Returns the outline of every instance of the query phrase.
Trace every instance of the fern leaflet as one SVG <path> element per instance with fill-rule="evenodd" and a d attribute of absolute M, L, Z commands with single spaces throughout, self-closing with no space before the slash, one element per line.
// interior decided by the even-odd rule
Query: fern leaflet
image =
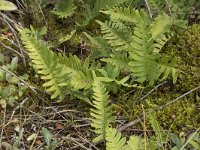
<path fill-rule="evenodd" d="M 108 96 L 108 92 L 107 94 L 106 89 L 103 83 L 102 83 L 96 79 L 93 84 L 93 90 L 94 94 L 93 99 L 94 97 L 93 104 L 94 108 L 92 109 L 91 110 L 91 114 L 90 112 L 91 117 L 90 119 L 92 122 L 91 126 L 95 128 L 94 131 L 94 132 L 99 135 L 94 139 L 92 140 L 95 142 L 99 141 L 105 138 L 106 130 L 106 129 L 110 122 L 114 121 L 115 117 L 112 116 L 111 108 L 112 109 L 111 105 L 109 105 Z"/>
<path fill-rule="evenodd" d="M 76 7 L 73 2 L 73 0 L 61 0 L 58 4 L 55 11 L 54 9 L 52 12 L 52 13 L 56 14 L 59 18 L 66 18 L 72 15 L 75 11 Z"/>

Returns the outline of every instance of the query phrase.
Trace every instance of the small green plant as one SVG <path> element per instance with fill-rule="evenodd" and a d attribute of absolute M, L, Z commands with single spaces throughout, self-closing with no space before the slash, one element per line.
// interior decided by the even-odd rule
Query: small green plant
<path fill-rule="evenodd" d="M 18 65 L 18 57 L 13 57 L 10 63 L 8 63 L 5 61 L 5 57 L 1 52 L 0 55 L 0 85 L 1 83 L 0 90 L 0 100 L 1 104 L 9 104 L 10 106 L 14 106 L 14 101 L 20 99 L 18 98 L 22 97 L 27 87 L 21 80 L 22 80 L 26 81 L 28 78 L 28 74 L 19 75 L 19 76 L 14 74 L 13 72 L 15 72 L 19 66 Z"/>
<path fill-rule="evenodd" d="M 44 137 L 46 144 L 47 144 L 46 149 L 49 150 L 53 150 L 58 146 L 58 142 L 56 140 L 52 140 L 52 136 L 48 129 L 44 128 L 42 128 L 42 133 Z"/>
<path fill-rule="evenodd" d="M 200 149 L 200 136 L 199 131 L 200 127 L 196 132 L 190 134 L 187 139 L 184 137 L 180 138 L 176 135 L 171 133 L 169 137 L 169 138 L 173 143 L 174 144 L 176 145 L 172 147 L 171 150 L 182 150 L 193 149 L 197 150 Z"/>

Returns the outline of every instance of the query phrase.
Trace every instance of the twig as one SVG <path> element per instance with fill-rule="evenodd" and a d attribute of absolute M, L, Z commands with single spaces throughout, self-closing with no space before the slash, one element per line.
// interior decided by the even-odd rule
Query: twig
<path fill-rule="evenodd" d="M 14 36 L 20 48 L 20 50 L 22 57 L 24 65 L 25 66 L 26 66 L 26 62 L 24 54 L 22 48 L 21 44 L 17 36 L 17 34 L 14 27 L 11 27 L 13 26 L 11 25 L 15 26 L 20 26 L 16 23 L 6 15 L 0 12 L 0 15 L 3 17 L 0 17 L 0 19 L 6 23 L 9 27 L 13 33 Z M 9 20 L 12 24 L 12 25 L 10 23 L 8 22 Z"/>
<path fill-rule="evenodd" d="M 146 6 L 150 16 L 152 19 L 152 15 L 151 10 L 147 1 L 148 0 L 145 0 Z"/>
<path fill-rule="evenodd" d="M 13 112 L 9 120 L 13 120 L 12 119 L 16 111 L 17 110 L 21 107 L 22 107 L 25 102 L 30 98 L 26 97 L 21 103 L 20 102 L 18 106 L 14 108 Z"/>
<path fill-rule="evenodd" d="M 165 81 L 161 83 L 156 86 L 146 94 L 142 97 L 139 99 L 141 100 L 145 99 L 147 97 L 156 90 L 158 90 L 156 89 L 166 83 L 168 82 L 166 81 Z"/>
<path fill-rule="evenodd" d="M 3 47 L 12 51 L 17 54 L 21 57 L 23 57 L 23 55 L 16 50 L 8 46 L 1 42 L 0 43 Z"/>
<path fill-rule="evenodd" d="M 200 86 L 199 86 L 195 88 L 194 88 L 191 90 L 187 92 L 173 100 L 164 105 L 158 107 L 147 113 L 151 113 L 161 109 L 171 104 L 176 102 L 180 99 L 195 91 L 199 89 L 200 89 Z"/>
<path fill-rule="evenodd" d="M 118 128 L 119 133 L 120 132 L 131 126 L 132 126 L 140 122 L 142 120 L 138 118 L 139 119 L 136 119 Z"/>
<path fill-rule="evenodd" d="M 3 137 L 3 132 L 4 132 L 5 124 L 6 121 L 5 121 L 5 118 L 6 118 L 6 107 L 4 113 L 3 113 L 3 123 L 2 122 L 1 135 L 0 135 L 0 147 L 2 142 L 1 139 L 4 139 L 2 138 Z M 1 147 L 0 148 L 1 148 Z"/>
<path fill-rule="evenodd" d="M 172 14 L 169 4 L 168 0 L 166 0 L 167 6 L 168 6 L 170 15 L 172 15 Z"/>
<path fill-rule="evenodd" d="M 146 131 L 147 133 L 146 126 L 146 112 L 144 111 L 144 107 L 142 104 L 143 116 L 143 122 L 144 136 L 144 149 L 146 150 L 147 148 L 147 134 Z"/>
<path fill-rule="evenodd" d="M 32 90 L 36 95 L 37 93 L 34 88 L 27 83 L 22 79 L 16 75 L 14 75 L 16 74 L 7 69 L 1 66 L 0 65 L 0 69 L 1 69 L 6 72 L 7 72 L 18 79 L 19 80 Z"/>
<path fill-rule="evenodd" d="M 87 146 L 86 148 L 82 143 L 79 142 L 83 142 L 82 141 L 75 138 L 68 136 L 62 137 L 63 140 L 67 140 L 71 141 L 75 143 L 80 147 L 81 147 L 86 150 L 88 150 Z"/>

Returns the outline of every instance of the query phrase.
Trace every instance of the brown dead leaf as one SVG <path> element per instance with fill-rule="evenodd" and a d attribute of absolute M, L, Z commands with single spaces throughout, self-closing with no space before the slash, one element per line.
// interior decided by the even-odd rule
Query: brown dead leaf
<path fill-rule="evenodd" d="M 43 142 L 39 139 L 38 139 L 34 142 L 38 145 L 41 145 L 42 143 Z"/>
<path fill-rule="evenodd" d="M 56 123 L 55 125 L 55 129 L 58 130 L 60 130 L 64 128 L 62 124 L 60 123 Z"/>

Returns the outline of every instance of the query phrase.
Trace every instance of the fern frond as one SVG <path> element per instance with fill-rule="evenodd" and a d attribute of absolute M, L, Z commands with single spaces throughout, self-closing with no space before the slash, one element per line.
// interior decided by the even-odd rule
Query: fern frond
<path fill-rule="evenodd" d="M 165 135 L 162 128 L 159 123 L 156 119 L 156 117 L 155 113 L 150 113 L 149 116 L 149 121 L 155 133 L 156 139 L 160 145 L 164 144 L 162 143 L 166 141 L 165 137 L 167 136 Z"/>
<path fill-rule="evenodd" d="M 144 139 L 141 139 L 141 137 L 133 135 L 133 136 L 130 137 L 129 141 L 127 141 L 127 145 L 129 146 L 131 150 L 143 150 L 144 149 L 143 145 L 144 143 Z"/>
<path fill-rule="evenodd" d="M 124 136 L 123 138 L 120 132 L 117 132 L 117 130 L 113 128 L 107 128 L 106 131 L 106 149 L 109 150 L 120 150 L 125 147 L 126 142 L 126 138 Z"/>
<path fill-rule="evenodd" d="M 86 5 L 86 10 L 83 15 L 84 16 L 84 20 L 82 24 L 85 25 L 86 25 L 99 14 L 100 11 L 107 8 L 120 5 L 121 4 L 126 2 L 127 1 L 129 0 L 117 0 L 113 1 L 107 0 L 96 0 L 94 1 L 90 5 Z"/>
<path fill-rule="evenodd" d="M 102 83 L 96 79 L 93 84 L 93 90 L 94 94 L 93 99 L 94 97 L 93 103 L 92 101 L 94 107 L 95 108 L 91 109 L 91 114 L 90 112 L 91 117 L 90 119 L 92 122 L 91 126 L 95 128 L 94 131 L 94 132 L 99 135 L 92 141 L 96 142 L 105 138 L 106 130 L 110 122 L 114 121 L 115 117 L 112 116 L 112 112 L 111 110 L 112 108 L 110 104 L 109 106 L 108 94 L 106 91 L 106 89 L 103 83 Z"/>
<path fill-rule="evenodd" d="M 129 62 L 129 66 L 131 66 L 132 75 L 137 78 L 135 80 L 135 81 L 140 82 L 149 81 L 150 86 L 151 85 L 153 84 L 155 80 L 157 80 L 160 75 L 159 65 L 158 64 L 155 60 L 156 57 L 153 55 L 143 55 L 145 56 L 132 55 L 135 61 L 131 61 Z"/>
<path fill-rule="evenodd" d="M 70 53 L 69 57 L 68 57 L 64 55 L 59 55 L 59 63 L 63 65 L 65 67 L 65 71 L 69 79 L 68 83 L 66 84 L 69 85 L 73 90 L 86 89 L 90 89 L 88 88 L 92 87 L 93 80 L 92 73 L 92 68 L 91 70 L 89 66 L 90 64 L 89 59 L 84 60 L 86 61 L 82 61 L 75 55 L 71 55 Z M 59 84 L 64 86 L 65 84 L 64 82 L 63 84 Z"/>
<path fill-rule="evenodd" d="M 131 44 L 131 48 L 129 49 L 130 59 L 133 59 L 129 62 L 130 70 L 132 71 L 132 75 L 136 78 L 135 80 L 139 82 L 149 81 L 151 85 L 152 84 L 153 84 L 156 79 L 158 78 L 160 73 L 158 64 L 156 61 L 157 55 L 153 53 L 154 48 L 154 44 L 152 39 L 151 41 L 151 35 L 149 26 L 145 23 L 141 22 L 142 23 L 137 24 L 135 28 L 133 29 L 135 29 L 132 43 Z"/>
<path fill-rule="evenodd" d="M 175 20 L 174 18 L 163 13 L 163 14 L 158 16 L 154 19 L 148 17 L 147 13 L 143 10 L 138 11 L 133 9 L 120 7 L 116 7 L 102 12 L 109 15 L 111 20 L 104 23 L 97 21 L 100 24 L 103 37 L 111 46 L 113 54 L 110 54 L 110 58 L 106 58 L 102 59 L 102 60 L 107 62 L 122 69 L 125 67 L 130 70 L 134 80 L 140 82 L 148 81 L 151 85 L 156 80 L 163 74 L 164 79 L 169 75 L 169 71 L 173 72 L 173 76 L 174 82 L 177 74 L 175 68 L 172 69 L 172 65 L 165 61 L 162 61 L 162 55 L 158 54 L 170 37 L 168 34 L 170 30 L 172 25 L 179 25 L 180 21 Z M 163 1 L 158 3 L 162 4 L 166 2 Z M 159 1 L 155 0 L 155 4 Z M 122 37 L 127 34 L 128 36 Z M 128 62 L 128 67 L 126 66 Z M 126 33 L 129 32 L 129 34 Z"/>
<path fill-rule="evenodd" d="M 76 8 L 76 7 L 73 2 L 73 0 L 61 0 L 58 4 L 56 10 L 54 10 L 51 12 L 55 14 L 60 18 L 66 18 L 70 16 L 75 12 Z"/>
<path fill-rule="evenodd" d="M 138 136 L 131 136 L 129 140 L 129 141 L 126 142 L 126 138 L 122 136 L 120 132 L 117 132 L 117 130 L 113 128 L 109 128 L 109 126 L 106 130 L 106 150 L 143 150 L 143 141 L 145 141 Z"/>
<path fill-rule="evenodd" d="M 154 45 L 154 51 L 153 52 L 157 53 L 161 52 L 160 51 L 169 40 L 171 37 L 171 35 L 167 35 L 167 36 L 163 34 L 164 35 L 160 35 L 160 37 L 156 39 L 156 41 Z"/>
<path fill-rule="evenodd" d="M 123 50 L 121 49 L 125 50 L 127 49 L 130 42 L 131 34 L 130 36 L 131 32 L 121 23 L 109 22 L 102 23 L 104 22 L 98 21 L 96 22 L 99 23 L 101 27 L 101 31 L 103 35 L 104 33 L 103 37 L 107 40 L 108 40 L 108 42 L 111 46 L 115 47 L 115 50 Z"/>
<path fill-rule="evenodd" d="M 58 63 L 58 59 L 57 55 L 48 49 L 48 45 L 42 41 L 38 39 L 37 38 L 37 37 L 33 35 L 30 30 L 26 29 L 19 29 L 19 30 L 21 37 L 22 42 L 29 53 L 29 57 L 30 57 L 33 64 L 33 66 L 38 73 L 42 75 L 41 78 L 47 82 L 42 85 L 47 88 L 46 91 L 49 92 L 53 93 L 54 94 L 50 97 L 53 99 L 59 96 L 62 98 L 64 97 L 64 92 L 62 88 L 63 87 L 58 84 L 63 83 L 65 83 L 65 75 L 67 74 L 65 74 L 63 66 Z"/>
<path fill-rule="evenodd" d="M 158 62 L 159 57 L 159 52 L 162 48 L 169 38 L 166 37 L 165 33 L 168 32 L 172 24 L 173 20 L 173 19 L 165 14 L 159 16 L 150 24 L 141 23 L 137 24 L 136 25 L 133 38 L 131 45 L 131 49 L 129 49 L 130 58 L 134 60 L 129 63 L 129 67 L 130 66 L 133 73 L 133 76 L 136 77 L 136 81 L 140 82 L 149 81 L 151 85 L 152 83 L 160 77 L 161 73 L 165 72 L 164 74 L 166 75 L 163 79 L 167 77 L 169 75 L 166 70 L 170 68 L 169 67 L 167 68 L 165 63 L 167 63 L 166 61 L 161 64 L 165 66 L 160 67 L 160 62 Z"/>
<path fill-rule="evenodd" d="M 122 21 L 127 22 L 134 23 L 138 23 L 142 21 L 141 19 L 141 15 L 139 11 L 134 9 L 127 8 L 121 7 L 114 7 L 114 8 L 104 11 L 100 11 L 103 12 L 105 14 L 106 14 L 110 15 L 110 19 L 113 21 L 118 22 Z"/>
<path fill-rule="evenodd" d="M 164 35 L 163 34 L 168 32 L 173 22 L 173 18 L 165 14 L 162 14 L 155 18 L 154 22 L 151 25 L 151 29 L 150 31 L 152 35 L 152 40 L 153 38 L 156 42 L 160 37 L 160 36 Z"/>
<path fill-rule="evenodd" d="M 71 39 L 75 33 L 76 32 L 76 28 L 75 30 L 73 30 L 70 32 L 71 33 L 64 36 L 60 36 L 62 37 L 58 40 L 59 42 L 59 44 L 57 45 L 59 45 Z"/>
<path fill-rule="evenodd" d="M 176 62 L 176 58 L 172 59 L 170 63 L 169 64 L 169 60 L 168 60 L 166 55 L 162 55 L 160 59 L 159 58 L 160 73 L 164 75 L 163 76 L 161 80 L 162 80 L 166 79 L 169 75 L 171 73 L 173 81 L 173 83 L 176 83 L 177 78 L 178 74 L 178 70 L 175 68 Z"/>
<path fill-rule="evenodd" d="M 112 64 L 112 65 L 120 68 L 121 69 L 129 70 L 130 68 L 128 65 L 129 61 L 130 61 L 125 53 L 123 56 L 123 54 L 119 55 L 116 55 L 110 54 L 110 57 L 109 58 L 105 58 L 101 59 L 102 61 Z"/>
<path fill-rule="evenodd" d="M 88 39 L 90 40 L 93 45 L 99 49 L 102 49 L 100 50 L 104 51 L 108 49 L 109 45 L 104 38 L 100 37 L 93 37 L 88 34 L 85 32 L 83 32 Z"/>

